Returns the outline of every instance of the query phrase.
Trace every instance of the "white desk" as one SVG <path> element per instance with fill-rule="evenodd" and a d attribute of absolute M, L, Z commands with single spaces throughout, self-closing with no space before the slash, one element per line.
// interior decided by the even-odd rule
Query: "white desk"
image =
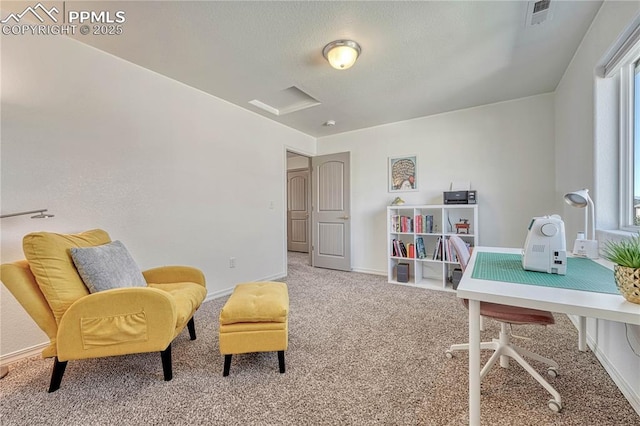
<path fill-rule="evenodd" d="M 628 302 L 621 295 L 617 295 L 513 283 L 477 279 L 471 278 L 478 252 L 512 253 L 521 255 L 522 249 L 484 247 L 476 247 L 457 289 L 457 296 L 469 300 L 469 423 L 473 426 L 480 425 L 480 301 L 545 310 L 553 312 L 577 315 L 581 317 L 589 317 L 640 325 L 640 305 Z"/>

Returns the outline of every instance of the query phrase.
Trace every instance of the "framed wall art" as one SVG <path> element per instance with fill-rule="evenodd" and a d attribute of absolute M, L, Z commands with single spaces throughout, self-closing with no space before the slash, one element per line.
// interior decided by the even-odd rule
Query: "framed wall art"
<path fill-rule="evenodd" d="M 417 158 L 414 154 L 413 156 L 389 157 L 388 168 L 388 176 L 389 192 L 395 192 L 418 191 L 417 175 Z"/>

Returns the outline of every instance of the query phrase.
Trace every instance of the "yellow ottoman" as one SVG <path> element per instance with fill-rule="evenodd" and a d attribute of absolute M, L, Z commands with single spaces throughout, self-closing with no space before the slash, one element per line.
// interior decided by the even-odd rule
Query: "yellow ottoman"
<path fill-rule="evenodd" d="M 289 303 L 288 290 L 285 283 L 275 282 L 254 282 L 238 284 L 222 309 L 219 318 L 220 323 L 219 334 L 219 345 L 221 354 L 225 355 L 223 376 L 228 376 L 233 354 L 278 351 L 280 374 L 285 372 L 284 352 L 288 346 L 288 319 Z"/>

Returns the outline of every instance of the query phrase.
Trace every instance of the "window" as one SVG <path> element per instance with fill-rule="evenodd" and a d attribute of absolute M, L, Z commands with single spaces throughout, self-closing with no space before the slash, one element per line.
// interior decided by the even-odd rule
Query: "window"
<path fill-rule="evenodd" d="M 614 230 L 633 232 L 640 232 L 640 15 L 637 15 L 611 46 L 596 66 L 596 76 L 603 80 L 596 80 L 596 109 L 596 128 L 602 132 L 596 135 L 596 146 L 597 158 L 602 160 L 600 170 L 596 170 L 596 178 L 601 185 L 603 198 L 606 202 L 598 210 L 605 213 L 601 216 L 604 226 L 603 231 Z M 618 162 L 614 158 L 616 147 L 618 151 Z M 614 181 L 618 174 L 618 182 Z"/>
<path fill-rule="evenodd" d="M 619 159 L 620 179 L 620 193 L 619 229 L 629 231 L 640 231 L 640 225 L 640 19 L 639 17 L 632 27 L 626 39 L 617 48 L 608 62 L 604 67 L 604 77 L 611 77 L 618 76 L 620 85 L 620 114 L 619 141 L 620 155 Z"/>
<path fill-rule="evenodd" d="M 633 83 L 634 88 L 633 99 L 633 143 L 631 149 L 633 156 L 632 171 L 633 177 L 630 194 L 632 201 L 631 224 L 635 226 L 640 226 L 640 60 L 635 63 Z"/>
<path fill-rule="evenodd" d="M 640 58 L 634 54 L 633 60 L 622 66 L 620 70 L 621 104 L 620 127 L 620 229 L 634 231 L 640 230 Z"/>
<path fill-rule="evenodd" d="M 595 67 L 594 114 L 594 165 L 594 180 L 597 199 L 596 210 L 598 239 L 602 248 L 606 241 L 619 241 L 640 231 L 635 207 L 640 191 L 640 111 L 640 23 L 639 13 L 607 50 Z"/>

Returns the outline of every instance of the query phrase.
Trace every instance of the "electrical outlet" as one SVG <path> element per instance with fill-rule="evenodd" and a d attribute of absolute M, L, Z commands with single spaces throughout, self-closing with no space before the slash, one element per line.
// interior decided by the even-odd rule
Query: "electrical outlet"
<path fill-rule="evenodd" d="M 234 257 L 230 257 L 229 262 L 229 268 L 235 268 L 236 266 L 236 258 Z"/>

